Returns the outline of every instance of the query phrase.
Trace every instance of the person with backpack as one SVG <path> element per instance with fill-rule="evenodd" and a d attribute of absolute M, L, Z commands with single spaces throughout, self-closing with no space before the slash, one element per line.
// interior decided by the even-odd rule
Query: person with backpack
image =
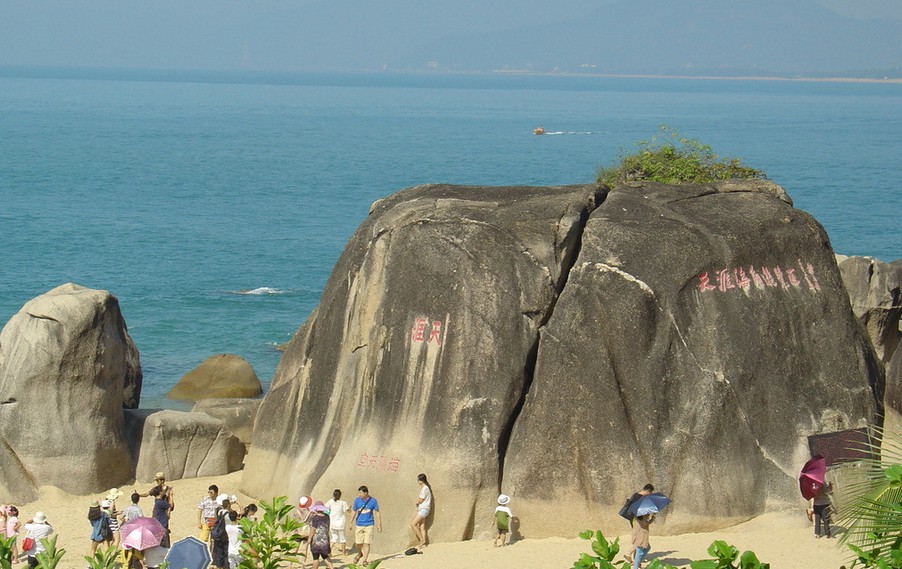
<path fill-rule="evenodd" d="M 322 501 L 317 500 L 311 508 L 311 515 L 309 519 L 309 523 L 311 527 L 310 542 L 310 552 L 313 558 L 313 569 L 318 569 L 321 558 L 329 569 L 333 569 L 333 565 L 330 558 L 331 552 L 330 525 L 330 517 L 325 506 Z"/>
<path fill-rule="evenodd" d="M 500 494 L 497 500 L 498 504 L 494 513 L 494 519 L 497 531 L 497 535 L 494 541 L 494 546 L 499 547 L 507 545 L 510 528 L 510 521 L 513 516 L 509 505 L 510 501 L 510 497 L 504 494 Z"/>
<path fill-rule="evenodd" d="M 87 517 L 92 527 L 92 531 L 90 536 L 91 544 L 91 551 L 92 555 L 96 552 L 98 545 L 105 542 L 108 546 L 112 540 L 112 532 L 109 525 L 109 517 L 107 513 L 103 511 L 99 502 L 95 500 L 90 503 Z"/>
<path fill-rule="evenodd" d="M 216 521 L 210 531 L 210 536 L 212 543 L 212 565 L 220 569 L 229 569 L 229 539 L 227 529 L 229 522 L 230 504 L 229 495 L 221 494 L 217 498 L 219 508 L 216 512 Z"/>

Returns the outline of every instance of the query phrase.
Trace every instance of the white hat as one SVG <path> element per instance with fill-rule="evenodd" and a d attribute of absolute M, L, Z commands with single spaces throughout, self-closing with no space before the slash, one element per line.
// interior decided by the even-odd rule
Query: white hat
<path fill-rule="evenodd" d="M 216 502 L 221 506 L 222 506 L 224 502 L 229 500 L 229 495 L 225 494 L 221 494 L 216 497 Z"/>
<path fill-rule="evenodd" d="M 109 500 L 102 500 L 100 504 L 101 508 L 106 509 L 110 508 L 111 506 L 111 501 Z"/>
<path fill-rule="evenodd" d="M 510 501 L 510 497 L 504 494 L 500 494 L 497 501 L 499 505 L 507 505 Z"/>
<path fill-rule="evenodd" d="M 45 513 L 39 511 L 35 513 L 33 520 L 37 523 L 46 523 L 47 519 Z"/>
<path fill-rule="evenodd" d="M 313 501 L 311 497 L 309 496 L 302 496 L 299 498 L 298 507 L 301 508 L 308 508 L 312 505 Z"/>

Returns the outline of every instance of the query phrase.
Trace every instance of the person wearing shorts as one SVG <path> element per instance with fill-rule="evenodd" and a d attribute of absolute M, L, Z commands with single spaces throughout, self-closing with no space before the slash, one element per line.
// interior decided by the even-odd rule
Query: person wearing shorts
<path fill-rule="evenodd" d="M 418 548 L 422 549 L 427 545 L 428 539 L 428 535 L 426 525 L 426 519 L 431 511 L 432 501 L 432 494 L 431 487 L 425 474 L 421 472 L 417 477 L 417 481 L 420 486 L 418 497 L 415 503 L 416 513 L 410 523 L 418 541 Z"/>
<path fill-rule="evenodd" d="M 382 532 L 382 523 L 377 500 L 369 495 L 367 486 L 363 485 L 358 488 L 358 497 L 354 499 L 353 507 L 354 513 L 351 521 L 355 526 L 355 546 L 357 553 L 354 560 L 355 565 L 362 561 L 365 566 L 368 562 L 368 557 L 373 538 L 374 531 Z"/>

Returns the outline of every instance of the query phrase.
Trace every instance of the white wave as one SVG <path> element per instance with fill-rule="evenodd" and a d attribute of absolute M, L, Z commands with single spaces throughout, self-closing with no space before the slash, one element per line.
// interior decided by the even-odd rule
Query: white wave
<path fill-rule="evenodd" d="M 546 132 L 545 135 L 585 135 L 602 134 L 601 132 L 593 131 L 555 131 L 553 132 Z"/>
<path fill-rule="evenodd" d="M 244 289 L 232 292 L 235 294 L 246 295 L 254 295 L 258 296 L 267 295 L 277 295 L 286 294 L 290 291 L 267 287 L 260 287 L 252 289 Z"/>

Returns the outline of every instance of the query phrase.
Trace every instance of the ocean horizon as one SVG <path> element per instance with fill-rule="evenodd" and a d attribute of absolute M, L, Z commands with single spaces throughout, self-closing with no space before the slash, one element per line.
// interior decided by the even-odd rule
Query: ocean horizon
<path fill-rule="evenodd" d="M 809 212 L 824 226 L 837 253 L 893 260 L 900 258 L 899 222 L 902 194 L 894 185 L 902 176 L 898 137 L 902 124 L 902 83 L 880 82 L 519 75 L 446 76 L 355 74 L 298 74 L 294 82 L 205 80 L 167 77 L 137 70 L 134 76 L 15 76 L 7 67 L 0 72 L 0 223 L 2 247 L 0 318 L 4 324 L 26 301 L 68 281 L 115 294 L 140 354 L 145 377 L 141 407 L 185 407 L 164 397 L 179 378 L 212 354 L 236 353 L 249 361 L 266 387 L 280 358 L 277 346 L 287 341 L 314 308 L 335 261 L 374 200 L 422 182 L 485 185 L 560 185 L 592 182 L 597 171 L 666 125 L 761 170 L 784 187 L 799 209 Z M 536 126 L 543 126 L 550 135 L 534 136 Z"/>

